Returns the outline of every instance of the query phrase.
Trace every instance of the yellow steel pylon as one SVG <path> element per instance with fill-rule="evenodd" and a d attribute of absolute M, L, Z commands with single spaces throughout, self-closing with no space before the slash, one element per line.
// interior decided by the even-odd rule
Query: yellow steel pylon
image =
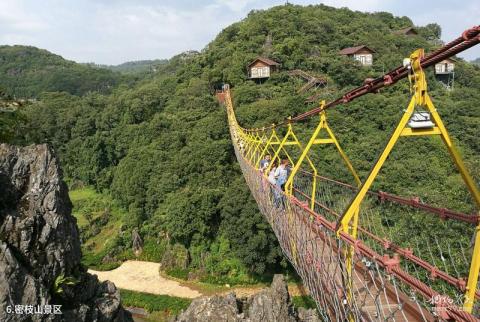
<path fill-rule="evenodd" d="M 358 216 L 360 205 L 393 148 L 400 137 L 405 136 L 424 136 L 439 135 L 446 146 L 460 173 L 468 189 L 472 195 L 478 207 L 480 207 L 480 194 L 477 186 L 466 168 L 460 155 L 456 149 L 427 91 L 426 77 L 420 63 L 424 55 L 423 49 L 419 49 L 412 53 L 408 60 L 409 78 L 413 95 L 408 106 L 383 151 L 348 207 L 337 223 L 337 232 L 344 231 L 354 217 Z M 480 267 L 480 223 L 476 228 L 475 244 L 473 253 L 465 295 L 464 310 L 470 313 L 472 312 Z M 407 126 L 414 112 L 416 107 L 421 107 L 430 113 L 434 126 L 427 128 L 412 128 Z"/>

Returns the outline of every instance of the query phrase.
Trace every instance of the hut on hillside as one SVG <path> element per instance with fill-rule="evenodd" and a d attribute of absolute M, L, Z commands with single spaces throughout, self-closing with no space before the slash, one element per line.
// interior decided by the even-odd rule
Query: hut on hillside
<path fill-rule="evenodd" d="M 271 74 L 279 68 L 280 64 L 277 62 L 267 58 L 262 57 L 258 57 L 247 66 L 248 70 L 248 75 L 250 79 L 262 79 L 269 78 Z"/>
<path fill-rule="evenodd" d="M 394 31 L 393 33 L 395 34 L 409 36 L 413 36 L 418 35 L 418 34 L 417 30 L 413 27 L 408 27 L 398 30 Z"/>
<path fill-rule="evenodd" d="M 342 49 L 340 52 L 341 55 L 345 55 L 349 57 L 353 57 L 355 60 L 359 61 L 362 65 L 369 66 L 373 64 L 373 53 L 375 53 L 376 52 L 368 47 L 369 46 L 364 45 L 360 45 L 355 47 L 350 47 Z"/>

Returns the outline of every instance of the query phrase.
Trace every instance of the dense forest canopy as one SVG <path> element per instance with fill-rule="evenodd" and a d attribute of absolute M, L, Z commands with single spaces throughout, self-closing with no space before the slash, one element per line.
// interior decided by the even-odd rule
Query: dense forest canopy
<path fill-rule="evenodd" d="M 131 245 L 131 229 L 138 227 L 147 244 L 158 245 L 160 237 L 189 249 L 189 269 L 198 269 L 222 276 L 240 276 L 245 273 L 262 273 L 278 268 L 283 258 L 272 231 L 259 212 L 241 176 L 229 136 L 225 112 L 212 94 L 224 83 L 231 83 L 239 121 L 246 127 L 270 124 L 313 107 L 304 103 L 306 97 L 315 93 L 330 101 L 344 91 L 401 64 L 402 59 L 418 48 L 432 49 L 439 43 L 440 29 L 436 23 L 417 28 L 419 35 L 407 37 L 393 32 L 414 24 L 408 17 L 395 17 L 388 12 L 364 13 L 321 5 L 307 6 L 284 5 L 265 10 L 253 11 L 242 21 L 227 27 L 200 53 L 184 53 L 161 65 L 157 73 L 134 84 L 119 84 L 114 73 L 55 59 L 56 63 L 45 64 L 46 53 L 32 48 L 3 47 L 0 51 L 2 73 L 12 74 L 0 83 L 12 94 L 38 97 L 38 101 L 21 110 L 28 119 L 21 134 L 14 139 L 25 144 L 48 142 L 58 151 L 66 177 L 71 186 L 87 185 L 111 195 L 129 214 L 123 218 L 122 232 L 103 254 L 120 258 Z M 400 142 L 374 187 L 410 196 L 423 195 L 427 201 L 469 212 L 473 211 L 472 202 L 440 141 L 419 138 L 415 143 Z M 409 84 L 405 81 L 374 95 L 370 95 L 329 112 L 329 122 L 362 178 L 366 175 L 409 99 Z M 480 129 L 480 68 L 459 59 L 456 67 L 455 88 L 450 92 L 428 71 L 429 90 L 477 182 L 480 177 L 480 146 L 477 135 Z M 248 80 L 246 66 L 259 54 L 281 62 L 281 70 L 261 84 Z M 323 76 L 329 81 L 327 87 L 303 94 L 296 93 L 304 83 L 288 76 L 288 70 L 299 69 Z M 338 54 L 341 48 L 366 44 L 375 51 L 373 65 L 369 68 Z M 334 154 L 325 153 L 317 160 L 323 172 L 346 181 L 352 181 Z M 317 120 L 311 120 L 297 129 L 302 141 L 307 138 Z M 43 65 L 42 69 L 21 67 L 33 63 Z"/>

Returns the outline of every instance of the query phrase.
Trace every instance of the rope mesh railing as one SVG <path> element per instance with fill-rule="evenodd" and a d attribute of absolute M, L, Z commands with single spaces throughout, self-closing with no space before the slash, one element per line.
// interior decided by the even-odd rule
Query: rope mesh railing
<path fill-rule="evenodd" d="M 469 321 L 475 321 L 478 314 L 478 306 L 471 315 L 461 309 L 468 267 L 471 247 L 468 238 L 438 235 L 438 230 L 430 230 L 430 234 L 419 234 L 412 236 L 412 231 L 402 231 L 399 227 L 407 227 L 409 222 L 416 223 L 424 221 L 427 225 L 437 222 L 442 213 L 448 218 L 461 219 L 447 222 L 461 226 L 469 237 L 473 232 L 473 224 L 479 220 L 452 211 L 426 206 L 417 200 L 409 200 L 383 193 L 369 193 L 362 204 L 357 238 L 336 231 L 336 222 L 356 193 L 358 188 L 304 171 L 298 172 L 295 177 L 292 196 L 288 196 L 276 186 L 271 185 L 256 166 L 257 160 L 262 157 L 262 143 L 259 139 L 253 147 L 248 145 L 235 119 L 229 91 L 226 91 L 226 100 L 230 129 L 236 155 L 247 183 L 262 213 L 266 218 L 276 235 L 283 252 L 299 274 L 317 304 L 320 315 L 327 321 L 359 321 L 363 320 L 378 321 L 426 321 L 451 319 Z M 316 188 L 314 195 L 311 182 L 315 176 Z M 313 194 L 315 198 L 313 209 L 309 206 Z M 349 249 L 354 250 L 349 258 Z"/>
<path fill-rule="evenodd" d="M 397 254 L 401 257 L 400 265 L 409 274 L 439 290 L 443 294 L 448 294 L 458 305 L 462 302 L 465 289 L 465 279 L 468 274 L 469 264 L 465 257 L 471 257 L 471 241 L 467 236 L 473 236 L 474 227 L 469 221 L 461 222 L 439 222 L 439 217 L 432 217 L 428 212 L 436 212 L 436 208 L 427 211 L 417 199 L 412 199 L 411 205 L 401 204 L 396 201 L 399 197 L 387 198 L 385 193 L 375 193 L 371 192 L 364 202 L 360 214 L 358 238 L 371 248 L 378 253 Z M 315 212 L 326 217 L 329 221 L 336 221 L 345 208 L 357 189 L 353 187 L 325 178 L 322 182 L 327 182 L 335 187 L 327 189 L 321 187 L 321 197 L 317 194 Z M 443 229 L 418 228 L 419 221 L 423 225 L 434 224 Z M 304 194 L 298 187 L 298 194 L 307 199 L 308 194 Z M 454 234 L 445 234 L 449 228 L 458 228 L 450 231 Z M 442 209 L 446 213 L 454 213 L 446 209 Z M 412 231 L 420 233 L 412 237 Z M 463 215 L 464 218 L 473 216 Z M 437 234 L 441 230 L 444 234 Z M 309 187 L 308 183 L 303 185 Z"/>

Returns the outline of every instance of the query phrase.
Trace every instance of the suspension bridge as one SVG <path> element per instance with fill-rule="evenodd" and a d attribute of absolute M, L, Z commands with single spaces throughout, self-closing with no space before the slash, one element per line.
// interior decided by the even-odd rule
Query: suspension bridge
<path fill-rule="evenodd" d="M 368 81 L 331 102 L 322 101 L 318 107 L 270 126 L 250 129 L 242 128 L 237 122 L 232 101 L 232 93 L 228 85 L 224 85 L 222 95 L 227 111 L 230 132 L 236 155 L 246 181 L 261 211 L 272 227 L 283 251 L 298 273 L 314 299 L 323 318 L 328 321 L 434 321 L 439 320 L 478 321 L 480 314 L 478 278 L 480 267 L 480 195 L 477 185 L 469 173 L 428 93 L 424 69 L 480 43 L 480 25 L 466 31 L 458 38 L 426 56 L 421 48 L 404 60 L 403 65 L 382 76 Z M 407 198 L 371 189 L 373 183 L 400 137 L 436 136 L 441 138 L 472 197 L 477 213 L 468 214 L 423 203 L 419 198 Z M 327 110 L 396 83 L 403 78 L 409 78 L 411 90 L 411 100 L 384 148 L 368 174 L 362 181 L 327 121 Z M 468 243 L 450 238 L 447 244 L 442 243 L 442 231 L 398 231 L 397 226 L 390 224 L 391 218 L 407 222 L 414 217 L 448 222 L 473 237 Z M 355 184 L 341 182 L 318 173 L 313 156 L 313 147 L 321 145 L 332 145 L 342 159 Z M 288 158 L 293 167 L 283 190 L 269 183 L 264 173 L 259 170 L 260 161 L 268 154 L 273 157 L 266 174 L 276 159 Z M 314 117 L 320 118 L 306 145 L 299 141 L 294 128 L 299 122 Z M 279 135 L 279 127 L 286 127 L 286 135 Z M 291 149 L 297 149 L 296 159 Z"/>

